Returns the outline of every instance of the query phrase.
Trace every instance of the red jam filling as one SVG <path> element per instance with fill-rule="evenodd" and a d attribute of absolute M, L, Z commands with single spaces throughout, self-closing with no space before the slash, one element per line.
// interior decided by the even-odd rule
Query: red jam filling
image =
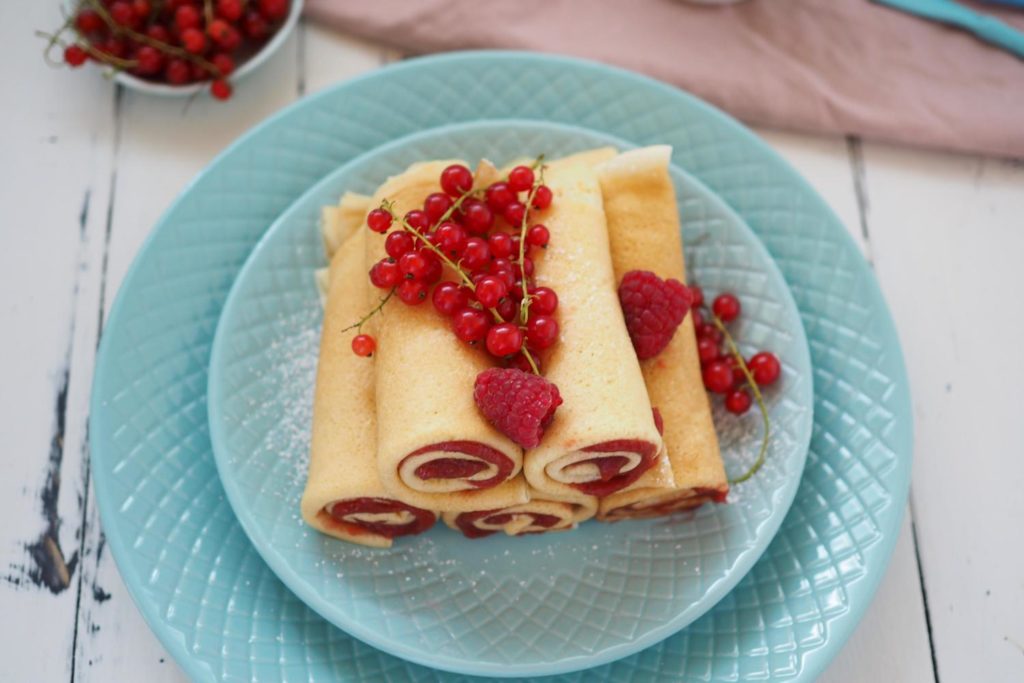
<path fill-rule="evenodd" d="M 409 454 L 406 458 L 437 451 L 460 454 L 478 459 L 478 461 L 466 460 L 455 458 L 437 458 L 416 468 L 415 473 L 421 480 L 440 479 L 466 479 L 486 469 L 488 463 L 495 465 L 497 469 L 496 475 L 486 480 L 466 482 L 476 488 L 484 489 L 496 486 L 509 478 L 514 468 L 514 462 L 502 452 L 476 441 L 448 441 L 426 446 Z"/>
<path fill-rule="evenodd" d="M 548 529 L 559 523 L 560 518 L 554 515 L 524 511 L 514 513 L 508 512 L 503 512 L 499 510 L 487 510 L 463 513 L 457 517 L 455 523 L 459 530 L 468 538 L 473 539 L 486 537 L 496 533 L 496 530 L 479 528 L 476 524 L 480 522 L 498 525 L 502 525 L 511 521 L 514 515 L 529 515 L 532 519 L 532 525 L 539 526 Z M 521 532 L 524 534 L 543 533 L 539 531 Z"/>
<path fill-rule="evenodd" d="M 613 514 L 628 517 L 632 513 L 638 513 L 644 517 L 664 516 L 676 512 L 683 512 L 697 508 L 707 502 L 725 503 L 728 493 L 728 489 L 718 489 L 706 487 L 697 487 L 686 492 L 685 496 L 678 496 L 667 500 L 657 505 L 644 507 L 641 502 L 635 503 L 625 507 Z"/>
<path fill-rule="evenodd" d="M 427 462 L 419 466 L 415 471 L 416 476 L 422 480 L 441 479 L 458 479 L 469 478 L 486 469 L 487 464 L 478 460 L 469 460 L 450 458 L 442 458 Z"/>
<path fill-rule="evenodd" d="M 640 462 L 631 470 L 621 474 L 622 468 L 629 462 L 625 456 L 600 456 L 581 461 L 576 464 L 587 463 L 597 467 L 601 477 L 596 481 L 572 484 L 574 488 L 586 494 L 601 497 L 609 495 L 633 483 L 654 465 L 656 460 L 656 447 L 653 443 L 632 439 L 607 441 L 584 448 L 584 452 L 606 453 L 611 452 L 636 452 L 640 457 Z"/>
<path fill-rule="evenodd" d="M 437 518 L 433 512 L 414 507 L 392 499 L 364 497 L 345 500 L 325 507 L 332 524 L 338 525 L 347 532 L 354 535 L 370 533 L 391 539 L 401 536 L 419 534 L 433 526 Z M 397 513 L 405 510 L 415 516 L 411 522 L 401 525 L 395 525 L 379 522 L 365 522 L 346 519 L 347 516 L 357 513 Z"/>

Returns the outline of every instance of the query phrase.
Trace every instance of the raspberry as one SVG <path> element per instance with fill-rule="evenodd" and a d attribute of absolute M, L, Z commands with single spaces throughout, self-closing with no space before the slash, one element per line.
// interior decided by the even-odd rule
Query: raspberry
<path fill-rule="evenodd" d="M 542 377 L 513 368 L 492 368 L 482 372 L 477 376 L 474 388 L 474 398 L 478 407 L 492 425 L 522 447 L 530 448 L 538 446 L 545 429 L 550 423 L 558 406 L 563 403 L 556 386 Z"/>
<path fill-rule="evenodd" d="M 628 331 L 639 359 L 644 360 L 656 356 L 668 345 L 677 328 L 688 312 L 691 304 L 691 294 L 684 284 L 675 279 L 663 280 L 652 272 L 635 270 L 626 273 L 619 287 L 619 297 Z"/>

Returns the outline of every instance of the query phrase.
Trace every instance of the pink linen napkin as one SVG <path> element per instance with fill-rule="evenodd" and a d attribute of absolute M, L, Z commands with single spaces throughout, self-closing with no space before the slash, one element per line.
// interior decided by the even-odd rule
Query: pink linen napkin
<path fill-rule="evenodd" d="M 307 15 L 354 34 L 385 43 L 411 54 L 458 49 L 496 48 L 533 50 L 575 55 L 635 70 L 684 88 L 748 122 L 792 130 L 859 135 L 875 139 L 1004 156 L 1024 157 L 1024 62 L 963 32 L 861 0 L 752 0 L 729 6 L 699 5 L 670 0 L 307 0 Z M 1024 30 L 1024 13 L 977 3 L 974 7 Z"/>

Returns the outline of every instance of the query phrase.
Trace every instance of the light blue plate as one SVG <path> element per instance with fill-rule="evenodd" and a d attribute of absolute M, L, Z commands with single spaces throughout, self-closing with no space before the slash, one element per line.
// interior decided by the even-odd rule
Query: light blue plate
<path fill-rule="evenodd" d="M 460 124 L 409 136 L 365 154 L 324 179 L 287 209 L 253 251 L 225 303 L 212 350 L 208 398 L 213 451 L 230 503 L 257 550 L 290 589 L 332 623 L 372 645 L 415 662 L 460 673 L 496 676 L 546 675 L 591 667 L 629 655 L 669 636 L 705 613 L 741 579 L 768 545 L 792 502 L 802 471 L 812 427 L 812 372 L 799 314 L 783 278 L 763 246 L 735 214 L 703 186 L 673 167 L 692 275 L 710 294 L 728 288 L 742 298 L 745 313 L 734 331 L 748 356 L 763 347 L 778 352 L 785 369 L 783 381 L 766 394 L 774 432 L 766 465 L 754 479 L 733 488 L 728 506 L 707 506 L 698 513 L 664 520 L 606 525 L 592 522 L 571 533 L 516 539 L 500 535 L 472 543 L 441 524 L 422 536 L 401 540 L 390 550 L 367 550 L 314 533 L 300 520 L 299 505 L 305 480 L 321 307 L 312 272 L 325 264 L 318 225 L 320 209 L 348 190 L 371 194 L 387 178 L 416 161 L 440 158 L 491 159 L 501 163 L 526 155 L 551 158 L 610 144 L 626 149 L 628 143 L 578 128 L 538 122 L 503 121 Z M 754 410 L 741 420 L 722 412 L 718 416 L 725 459 L 731 470 L 742 473 L 756 457 L 761 443 L 760 415 Z"/>
<path fill-rule="evenodd" d="M 164 216 L 127 275 L 105 328 L 98 359 L 90 424 L 92 467 L 103 527 L 126 584 L 156 634 L 189 675 L 199 681 L 465 681 L 385 654 L 338 630 L 299 600 L 275 577 L 248 540 L 225 497 L 210 449 L 206 402 L 207 370 L 214 330 L 229 288 L 255 244 L 281 212 L 320 179 L 363 152 L 419 130 L 460 122 L 512 117 L 577 124 L 639 144 L 672 143 L 675 161 L 725 200 L 757 234 L 779 265 L 800 310 L 814 365 L 814 426 L 808 460 L 792 508 L 766 552 L 742 581 L 709 612 L 675 636 L 621 661 L 557 679 L 561 681 L 810 681 L 823 669 L 856 626 L 885 571 L 905 504 L 910 471 L 911 419 L 907 381 L 892 321 L 867 263 L 829 208 L 788 165 L 741 125 L 691 96 L 646 78 L 593 63 L 523 53 L 461 53 L 404 62 L 305 99 L 256 128 L 214 161 Z"/>

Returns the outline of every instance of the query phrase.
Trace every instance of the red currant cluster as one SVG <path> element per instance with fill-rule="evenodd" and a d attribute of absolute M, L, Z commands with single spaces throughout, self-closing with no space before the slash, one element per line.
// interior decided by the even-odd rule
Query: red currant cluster
<path fill-rule="evenodd" d="M 696 331 L 703 382 L 708 391 L 725 396 L 724 405 L 729 412 L 739 415 L 748 411 L 753 403 L 748 387 L 748 379 L 736 356 L 729 350 L 723 351 L 722 344 L 724 337 L 723 331 L 715 324 L 706 320 L 703 291 L 698 286 L 689 286 L 693 302 L 691 312 Z M 772 384 L 780 378 L 781 366 L 777 356 L 763 350 L 744 362 L 755 383 L 760 387 Z M 722 293 L 711 303 L 711 314 L 724 324 L 730 323 L 739 317 L 741 310 L 740 300 L 732 293 Z"/>
<path fill-rule="evenodd" d="M 179 85 L 211 80 L 210 92 L 219 99 L 228 99 L 233 92 L 227 77 L 236 69 L 236 64 L 252 55 L 279 27 L 289 12 L 290 0 L 80 0 L 75 12 L 56 35 L 48 36 L 51 46 L 64 43 L 62 36 L 68 29 L 74 33 L 74 41 L 64 46 L 63 60 L 72 67 L 79 67 L 90 59 L 150 81 Z"/>
<path fill-rule="evenodd" d="M 410 210 L 399 222 L 400 229 L 388 231 L 397 219 L 389 202 L 367 214 L 367 226 L 374 232 L 388 233 L 385 244 L 388 256 L 373 265 L 368 274 L 373 285 L 396 295 L 406 305 L 419 305 L 429 297 L 437 311 L 450 319 L 455 336 L 470 345 L 480 345 L 512 367 L 539 374 L 536 352 L 550 347 L 558 340 L 559 326 L 553 315 L 559 303 L 555 290 L 533 285 L 534 265 L 530 250 L 548 246 L 550 232 L 544 225 L 533 222 L 531 213 L 549 208 L 553 193 L 543 182 L 540 160 L 533 167 L 517 166 L 506 177 L 482 189 L 473 190 L 474 178 L 469 168 L 455 164 L 444 169 L 440 177 L 441 192 L 428 195 L 421 209 Z M 373 340 L 366 335 L 356 336 L 352 349 L 361 356 L 373 352 Z M 443 279 L 446 273 L 455 279 Z"/>

